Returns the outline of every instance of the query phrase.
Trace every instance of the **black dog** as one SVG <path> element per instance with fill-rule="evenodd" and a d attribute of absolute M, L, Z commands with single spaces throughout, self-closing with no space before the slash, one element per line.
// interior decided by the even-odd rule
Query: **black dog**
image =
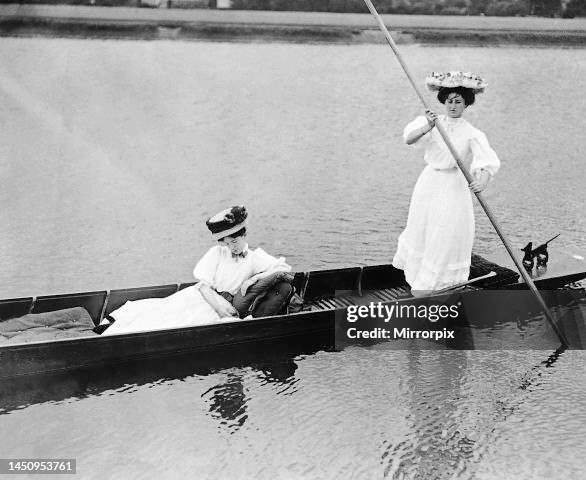
<path fill-rule="evenodd" d="M 532 250 L 532 242 L 529 242 L 522 250 L 525 254 L 522 260 L 523 265 L 528 271 L 532 270 L 535 258 L 537 262 L 537 267 L 546 267 L 549 257 L 547 246 L 550 242 L 559 236 L 561 234 L 558 234 L 546 242 L 540 245 L 536 248 Z"/>
<path fill-rule="evenodd" d="M 547 245 L 561 234 L 558 234 L 532 251 L 532 255 L 536 258 L 537 262 L 537 267 L 542 267 L 546 266 L 549 258 L 549 255 L 547 249 Z"/>

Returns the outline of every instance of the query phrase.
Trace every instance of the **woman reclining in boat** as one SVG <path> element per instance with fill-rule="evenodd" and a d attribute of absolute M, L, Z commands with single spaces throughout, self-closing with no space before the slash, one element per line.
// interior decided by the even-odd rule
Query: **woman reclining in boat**
<path fill-rule="evenodd" d="M 197 283 L 165 298 L 155 298 L 128 302 L 108 316 L 94 331 L 105 335 L 212 324 L 224 319 L 233 319 L 250 315 L 254 317 L 275 315 L 282 311 L 293 292 L 291 268 L 283 257 L 275 258 L 260 248 L 250 249 L 246 242 L 247 210 L 242 206 L 236 206 L 221 212 L 207 220 L 206 224 L 218 244 L 210 249 L 195 266 L 193 273 Z"/>

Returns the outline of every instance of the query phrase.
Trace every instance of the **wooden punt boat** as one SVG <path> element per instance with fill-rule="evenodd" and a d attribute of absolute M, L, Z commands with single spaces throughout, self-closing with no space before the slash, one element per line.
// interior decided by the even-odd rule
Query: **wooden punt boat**
<path fill-rule="evenodd" d="M 336 344 L 336 330 L 350 305 L 374 302 L 418 305 L 429 300 L 411 298 L 402 272 L 388 264 L 296 273 L 294 282 L 304 301 L 303 311 L 274 317 L 224 322 L 219 324 L 106 336 L 96 336 L 48 341 L 0 345 L 0 378 L 50 373 L 199 351 L 203 354 L 212 350 L 264 342 L 295 340 L 304 337 L 321 338 L 330 348 Z M 527 348 L 527 331 L 519 331 L 519 320 L 525 329 L 532 321 L 545 324 L 534 299 L 514 271 L 487 262 L 480 257 L 474 255 L 471 271 L 471 278 L 496 267 L 498 275 L 457 292 L 443 295 L 464 304 L 468 312 L 465 319 L 447 320 L 438 326 L 459 329 L 466 332 L 457 342 L 447 342 L 443 345 L 452 348 Z M 95 323 L 128 301 L 156 297 L 165 297 L 193 283 L 186 283 L 136 288 L 0 300 L 0 322 L 31 313 L 49 312 L 75 307 L 84 307 Z M 582 306 L 586 307 L 584 289 L 560 289 L 569 284 L 586 278 L 586 263 L 577 256 L 573 259 L 567 256 L 570 261 L 559 262 L 545 274 L 533 279 L 551 308 L 569 308 L 572 314 L 558 313 L 562 318 L 561 326 L 573 348 L 582 348 L 586 343 L 586 327 L 582 318 Z M 532 347 L 555 348 L 557 341 L 553 333 L 538 332 Z M 483 340 L 476 334 L 488 328 L 491 332 L 489 340 Z M 482 295 L 489 292 L 501 292 L 498 300 Z M 495 332 L 502 334 L 497 342 Z M 440 301 L 439 297 L 431 297 L 433 301 Z"/>

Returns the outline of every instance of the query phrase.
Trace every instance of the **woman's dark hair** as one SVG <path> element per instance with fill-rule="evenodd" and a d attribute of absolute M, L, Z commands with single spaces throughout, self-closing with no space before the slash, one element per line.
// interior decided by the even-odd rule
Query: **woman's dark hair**
<path fill-rule="evenodd" d="M 452 87 L 454 88 L 441 87 L 437 95 L 438 101 L 444 105 L 448 96 L 452 93 L 456 93 L 462 96 L 467 107 L 475 103 L 475 95 L 473 90 L 469 88 L 463 87 Z"/>
<path fill-rule="evenodd" d="M 231 238 L 235 238 L 243 236 L 246 234 L 246 227 L 243 227 L 243 228 L 235 232 L 230 234 L 225 237 L 223 237 L 218 241 L 224 240 L 224 239 L 229 237 Z"/>

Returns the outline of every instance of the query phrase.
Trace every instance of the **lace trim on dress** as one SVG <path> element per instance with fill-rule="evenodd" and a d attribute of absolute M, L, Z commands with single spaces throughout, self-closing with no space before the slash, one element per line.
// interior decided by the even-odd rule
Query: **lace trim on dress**
<path fill-rule="evenodd" d="M 393 260 L 393 264 L 395 267 L 403 270 L 407 281 L 413 290 L 437 290 L 466 281 L 468 279 L 470 268 L 470 261 L 466 262 L 451 263 L 446 266 L 439 266 L 423 260 L 423 254 L 412 249 L 399 239 L 399 244 L 397 252 Z"/>

